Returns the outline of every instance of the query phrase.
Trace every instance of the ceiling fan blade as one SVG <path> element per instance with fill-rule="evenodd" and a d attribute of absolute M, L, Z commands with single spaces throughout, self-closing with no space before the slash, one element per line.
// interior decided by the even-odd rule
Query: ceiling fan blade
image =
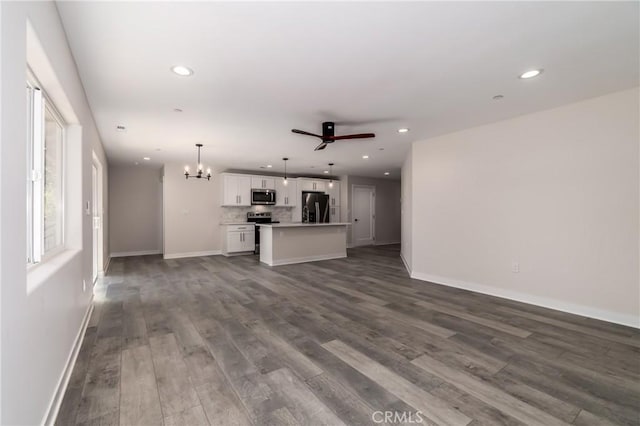
<path fill-rule="evenodd" d="M 296 129 L 292 129 L 293 134 L 294 133 L 311 136 L 317 137 L 322 139 L 323 137 L 320 135 L 315 134 L 301 130 Z"/>
<path fill-rule="evenodd" d="M 323 142 L 315 148 L 314 151 L 322 150 L 326 148 L 327 144 L 326 142 Z"/>
<path fill-rule="evenodd" d="M 357 134 L 345 135 L 335 136 L 331 137 L 331 140 L 337 140 L 354 139 L 371 138 L 375 137 L 375 133 L 363 133 L 361 134 Z"/>

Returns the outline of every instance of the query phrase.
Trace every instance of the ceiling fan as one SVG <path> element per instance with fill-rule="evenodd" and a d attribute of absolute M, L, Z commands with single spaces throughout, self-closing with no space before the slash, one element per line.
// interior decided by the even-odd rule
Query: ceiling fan
<path fill-rule="evenodd" d="M 300 134 L 305 135 L 313 136 L 321 139 L 323 142 L 314 149 L 316 151 L 325 149 L 327 145 L 338 140 L 356 139 L 371 138 L 375 137 L 375 133 L 363 133 L 359 134 L 343 135 L 335 136 L 334 132 L 335 122 L 322 122 L 322 135 L 320 135 L 296 129 L 292 129 L 292 132 Z"/>

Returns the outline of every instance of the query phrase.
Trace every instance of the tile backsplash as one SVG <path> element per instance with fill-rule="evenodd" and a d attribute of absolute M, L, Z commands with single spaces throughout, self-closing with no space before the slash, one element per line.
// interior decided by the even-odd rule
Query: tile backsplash
<path fill-rule="evenodd" d="M 247 220 L 247 212 L 266 212 L 268 211 L 272 213 L 272 220 L 283 222 L 292 222 L 292 216 L 293 208 L 289 207 L 263 206 L 256 205 L 258 206 L 244 207 L 222 207 L 221 219 L 220 223 L 233 222 L 243 222 Z"/>

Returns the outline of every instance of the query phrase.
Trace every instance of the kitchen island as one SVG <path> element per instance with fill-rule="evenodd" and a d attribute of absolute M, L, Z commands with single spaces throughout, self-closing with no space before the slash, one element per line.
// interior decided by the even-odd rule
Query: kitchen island
<path fill-rule="evenodd" d="M 347 227 L 351 223 L 305 223 L 296 222 L 290 223 L 255 224 L 260 227 L 260 262 L 273 266 L 324 260 L 347 257 L 346 249 Z"/>

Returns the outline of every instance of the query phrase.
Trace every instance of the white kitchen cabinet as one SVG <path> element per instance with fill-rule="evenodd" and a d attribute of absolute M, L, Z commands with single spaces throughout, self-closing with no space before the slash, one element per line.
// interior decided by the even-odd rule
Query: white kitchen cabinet
<path fill-rule="evenodd" d="M 332 207 L 336 206 L 340 206 L 340 182 L 338 181 L 333 181 L 333 183 L 332 187 L 328 184 L 327 183 L 326 194 L 329 195 L 329 205 Z"/>
<path fill-rule="evenodd" d="M 227 225 L 223 238 L 222 253 L 225 255 L 244 252 L 253 252 L 255 249 L 255 228 L 253 224 L 249 224 L 245 225 Z"/>
<path fill-rule="evenodd" d="M 319 179 L 299 179 L 299 183 L 302 191 L 310 191 L 325 192 L 326 188 L 326 181 Z"/>
<path fill-rule="evenodd" d="M 222 178 L 223 206 L 251 206 L 251 177 L 249 176 L 229 174 L 222 174 Z"/>
<path fill-rule="evenodd" d="M 335 223 L 340 222 L 340 207 L 338 206 L 331 206 L 333 207 L 329 207 L 330 219 L 330 223 Z"/>
<path fill-rule="evenodd" d="M 276 182 L 275 184 L 276 179 L 272 177 L 260 176 L 252 176 L 251 179 L 251 188 L 256 189 L 263 189 L 276 190 Z"/>
<path fill-rule="evenodd" d="M 287 185 L 284 185 L 284 180 L 280 178 L 275 180 L 276 200 L 276 206 L 287 207 L 295 207 L 297 204 L 298 183 L 297 179 L 287 178 Z"/>

